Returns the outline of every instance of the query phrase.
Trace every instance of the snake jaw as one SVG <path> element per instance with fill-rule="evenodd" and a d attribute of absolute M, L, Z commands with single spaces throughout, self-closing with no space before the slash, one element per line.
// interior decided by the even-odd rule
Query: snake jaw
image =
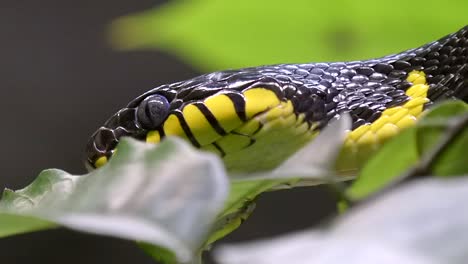
<path fill-rule="evenodd" d="M 153 143 L 157 143 L 166 136 L 176 136 L 185 137 L 196 147 L 202 147 L 214 142 L 213 137 L 222 137 L 256 115 L 275 107 L 285 98 L 282 88 L 276 83 L 268 82 L 267 88 L 247 87 L 242 93 L 234 90 L 228 92 L 224 91 L 214 92 L 209 89 L 199 88 L 198 91 L 209 96 L 198 101 L 200 94 L 189 93 L 177 95 L 180 97 L 166 98 L 156 92 L 164 91 L 164 86 L 159 91 L 156 89 L 132 101 L 127 107 L 120 110 L 109 119 L 91 137 L 87 145 L 87 159 L 85 163 L 88 169 L 98 168 L 106 163 L 111 157 L 121 137 L 127 136 Z M 148 109 L 151 101 L 156 97 L 158 104 L 155 109 Z"/>
<path fill-rule="evenodd" d="M 146 133 L 146 130 L 142 128 L 137 119 L 137 108 L 123 108 L 116 113 L 104 123 L 104 125 L 94 132 L 87 144 L 86 151 L 86 159 L 85 164 L 88 170 L 100 167 L 106 163 L 112 155 L 121 137 L 128 136 L 136 138 L 143 138 Z"/>

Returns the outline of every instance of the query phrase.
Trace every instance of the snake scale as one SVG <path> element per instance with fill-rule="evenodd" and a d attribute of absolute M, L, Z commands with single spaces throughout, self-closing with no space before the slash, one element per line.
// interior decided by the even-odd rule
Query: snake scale
<path fill-rule="evenodd" d="M 195 147 L 216 153 L 222 157 L 228 170 L 247 172 L 271 169 L 279 164 L 313 138 L 331 121 L 346 113 L 352 117 L 352 125 L 343 147 L 342 160 L 338 167 L 345 171 L 358 168 L 360 162 L 387 140 L 405 128 L 414 124 L 423 111 L 436 102 L 449 99 L 468 100 L 468 26 L 456 32 L 421 47 L 376 59 L 346 62 L 283 64 L 222 71 L 206 74 L 187 80 L 159 86 L 139 96 L 113 115 L 92 136 L 87 145 L 87 167 L 96 168 L 105 164 L 115 151 L 120 138 L 127 136 L 151 143 L 158 143 L 166 136 L 177 136 L 185 139 Z"/>

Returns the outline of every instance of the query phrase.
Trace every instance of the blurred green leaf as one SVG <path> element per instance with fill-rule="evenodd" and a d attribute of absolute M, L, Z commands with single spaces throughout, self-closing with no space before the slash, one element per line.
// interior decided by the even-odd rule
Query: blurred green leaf
<path fill-rule="evenodd" d="M 255 206 L 255 202 L 254 201 L 257 196 L 266 191 L 270 190 L 284 181 L 274 181 L 270 180 L 254 181 L 245 180 L 243 181 L 238 181 L 231 184 L 230 194 L 225 205 L 225 207 L 217 219 L 215 227 L 210 237 L 206 243 L 206 247 L 227 235 L 239 227 L 243 221 L 244 221 L 249 217 Z"/>
<path fill-rule="evenodd" d="M 172 251 L 169 250 L 165 248 L 152 244 L 141 242 L 137 243 L 141 249 L 155 260 L 162 263 L 167 264 L 178 264 L 177 258 Z"/>
<path fill-rule="evenodd" d="M 37 218 L 25 216 L 21 216 L 16 214 L 8 213 L 0 213 L 0 237 L 4 237 L 14 235 L 41 230 L 52 229 L 57 225 L 51 222 L 42 220 Z"/>
<path fill-rule="evenodd" d="M 350 60 L 378 57 L 418 46 L 441 37 L 457 30 L 467 23 L 466 16 L 468 1 L 448 0 L 442 4 L 436 1 L 414 1 L 410 2 L 402 0 L 376 2 L 369 0 L 356 1 L 336 0 L 318 2 L 306 0 L 282 1 L 261 0 L 253 1 L 248 0 L 228 1 L 204 0 L 174 0 L 150 10 L 126 16 L 114 21 L 111 27 L 111 40 L 115 46 L 122 49 L 157 48 L 173 53 L 206 70 L 251 66 L 265 64 L 323 61 Z"/>
<path fill-rule="evenodd" d="M 159 261 L 169 264 L 187 261 L 198 261 L 201 251 L 206 248 L 213 242 L 235 230 L 250 214 L 253 209 L 254 199 L 263 192 L 276 188 L 290 188 L 303 179 L 307 185 L 311 179 L 313 184 L 317 184 L 340 179 L 328 178 L 333 176 L 332 167 L 350 124 L 349 116 L 344 116 L 330 125 L 313 141 L 273 171 L 256 174 L 236 175 L 231 185 L 230 193 L 227 198 L 227 177 L 219 159 L 214 155 L 196 150 L 190 145 L 182 140 L 168 139 L 157 145 L 145 144 L 132 139 L 124 139 L 118 146 L 119 151 L 112 158 L 107 165 L 86 175 L 76 176 L 54 169 L 43 171 L 32 184 L 19 191 L 5 190 L 0 203 L 0 235 L 4 236 L 54 227 L 58 225 L 83 231 L 140 241 L 142 249 Z M 317 151 L 321 151 L 322 155 L 313 155 Z"/>
<path fill-rule="evenodd" d="M 225 236 L 236 229 L 250 214 L 254 206 L 254 200 L 259 194 L 273 189 L 290 188 L 297 186 L 307 186 L 346 180 L 347 178 L 336 176 L 334 169 L 335 162 L 347 133 L 345 132 L 351 127 L 351 118 L 347 115 L 343 115 L 340 119 L 333 122 L 322 131 L 315 139 L 293 155 L 274 170 L 260 173 L 230 175 L 232 180 L 230 194 L 224 209 L 218 218 L 215 230 L 208 241 L 209 244 Z M 322 155 L 315 155 L 319 153 Z"/>
<path fill-rule="evenodd" d="M 455 176 L 464 174 L 468 174 L 467 152 L 468 142 L 468 129 L 465 129 L 462 135 L 457 138 L 448 150 L 442 153 L 440 157 L 434 165 L 432 170 L 434 175 L 443 176 Z"/>
<path fill-rule="evenodd" d="M 378 153 L 368 161 L 362 170 L 358 178 L 347 191 L 350 196 L 354 199 L 361 199 L 377 191 L 389 183 L 397 176 L 401 174 L 417 162 L 419 158 L 416 147 L 415 128 L 410 128 L 399 135 L 384 145 Z"/>
<path fill-rule="evenodd" d="M 4 236 L 22 232 L 38 230 L 59 225 L 82 231 L 140 241 L 150 244 L 160 259 L 170 263 L 192 261 L 198 254 L 200 248 L 208 236 L 214 221 L 224 205 L 228 192 L 228 180 L 221 162 L 215 155 L 201 152 L 179 139 L 167 139 L 159 145 L 145 144 L 132 139 L 123 139 L 118 146 L 119 150 L 107 165 L 86 175 L 76 176 L 54 169 L 43 171 L 33 183 L 25 188 L 15 192 L 6 190 L 0 203 L 0 235 Z"/>
<path fill-rule="evenodd" d="M 421 122 L 423 123 L 432 123 L 439 120 L 443 122 L 447 122 L 446 118 L 455 116 L 463 114 L 468 112 L 468 104 L 462 101 L 454 100 L 450 101 L 440 102 L 436 107 L 430 110 L 429 112 L 425 113 L 424 118 Z"/>
<path fill-rule="evenodd" d="M 431 178 L 415 181 L 386 193 L 368 202 L 352 208 L 346 213 L 336 218 L 329 224 L 313 229 L 261 240 L 239 243 L 219 247 L 213 252 L 218 264 L 242 264 L 246 263 L 263 264 L 301 263 L 316 264 L 392 264 L 396 263 L 427 264 L 466 264 L 468 257 L 467 251 L 468 235 L 468 210 L 462 209 L 468 198 L 468 175 L 459 175 L 463 177 L 449 179 Z"/>
<path fill-rule="evenodd" d="M 453 102 L 447 102 L 440 105 L 435 109 L 427 114 L 418 127 L 417 132 L 417 144 L 418 152 L 422 154 L 426 153 L 436 146 L 443 138 L 447 136 L 448 131 L 453 128 L 453 125 L 460 121 L 464 117 L 468 116 L 468 104 L 458 101 Z M 460 133 L 445 149 L 439 156 L 432 166 L 432 174 L 440 176 L 450 176 L 468 174 L 468 165 L 466 156 L 468 145 L 468 125 Z"/>

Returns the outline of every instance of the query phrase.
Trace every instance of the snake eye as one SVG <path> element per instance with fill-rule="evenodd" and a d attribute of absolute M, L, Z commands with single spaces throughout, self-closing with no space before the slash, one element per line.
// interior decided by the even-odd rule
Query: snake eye
<path fill-rule="evenodd" d="M 142 101 L 138 107 L 137 112 L 137 119 L 139 123 L 143 128 L 148 129 L 155 129 L 165 120 L 169 113 L 170 106 L 168 100 L 163 96 L 156 94 L 149 96 Z"/>

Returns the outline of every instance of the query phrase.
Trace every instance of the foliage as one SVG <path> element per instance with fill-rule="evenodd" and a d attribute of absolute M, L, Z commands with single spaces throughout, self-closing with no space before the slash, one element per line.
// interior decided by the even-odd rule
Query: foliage
<path fill-rule="evenodd" d="M 117 153 L 104 168 L 76 177 L 58 169 L 44 170 L 30 186 L 18 191 L 5 190 L 0 201 L 0 237 L 53 228 L 63 227 L 137 241 L 143 250 L 162 263 L 201 263 L 201 251 L 209 248 L 212 243 L 236 229 L 251 213 L 257 196 L 268 190 L 326 183 L 331 184 L 344 179 L 337 176 L 332 167 L 349 125 L 348 117 L 344 117 L 319 134 L 318 138 L 273 171 L 251 175 L 227 175 L 218 157 L 194 149 L 185 142 L 171 138 L 154 147 L 128 139 L 122 140 Z M 226 247 L 217 253 L 220 263 L 312 263 L 341 263 L 350 261 L 349 256 L 354 254 L 363 263 L 394 263 L 407 261 L 413 263 L 463 263 L 468 258 L 463 250 L 468 234 L 466 210 L 460 210 L 457 206 L 466 202 L 468 167 L 465 156 L 468 145 L 468 106 L 461 102 L 449 102 L 434 108 L 416 126 L 405 131 L 385 145 L 366 165 L 355 182 L 342 194 L 348 208 L 345 214 L 336 217 L 329 226 L 270 241 Z M 305 0 L 297 0 L 286 4 L 282 1 L 250 1 L 178 0 L 154 9 L 120 18 L 111 25 L 112 44 L 122 49 L 159 48 L 181 57 L 204 70 L 220 69 L 278 63 L 364 59 L 396 52 L 428 42 L 464 26 L 468 3 L 455 0 L 443 3 L 395 1 L 376 4 L 368 0 L 357 2 L 339 0 L 317 3 Z"/>
<path fill-rule="evenodd" d="M 227 196 L 229 186 L 221 161 L 212 154 L 198 152 L 179 139 L 169 139 L 155 147 L 133 140 L 127 139 L 119 143 L 119 151 L 105 167 L 82 176 L 76 176 L 54 169 L 43 171 L 32 184 L 21 190 L 15 191 L 5 190 L 0 205 L 0 222 L 4 223 L 1 235 L 4 236 L 22 232 L 39 230 L 59 225 L 81 231 L 114 236 L 147 243 L 158 246 L 160 255 L 168 264 L 177 261 L 186 262 L 195 258 L 200 246 L 206 238 L 213 223 Z M 17 225 L 18 220 L 22 225 L 20 230 Z"/>
<path fill-rule="evenodd" d="M 397 177 L 403 174 L 409 168 L 416 165 L 440 141 L 442 137 L 447 135 L 447 130 L 453 129 L 454 123 L 463 122 L 468 113 L 468 109 L 467 104 L 460 102 L 448 102 L 440 105 L 424 116 L 417 126 L 409 129 L 384 146 L 367 164 L 363 169 L 359 177 L 349 189 L 348 193 L 352 198 L 357 199 L 367 196 L 388 184 Z M 468 167 L 466 163 L 466 157 L 463 153 L 467 150 L 463 148 L 468 146 L 468 129 L 465 128 L 456 138 L 445 147 L 445 151 L 438 154 L 438 159 L 432 161 L 429 170 L 423 172 L 429 175 L 449 176 L 466 174 Z"/>
<path fill-rule="evenodd" d="M 0 205 L 0 235 L 5 236 L 62 226 L 82 231 L 114 236 L 139 241 L 143 249 L 156 259 L 168 263 L 199 263 L 202 250 L 207 249 L 211 243 L 233 231 L 252 211 L 252 201 L 263 192 L 286 184 L 290 186 L 335 182 L 338 178 L 334 177 L 332 167 L 344 138 L 343 130 L 350 124 L 346 117 L 325 129 L 318 138 L 278 168 L 268 173 L 249 175 L 231 175 L 231 184 L 222 166 L 221 161 L 217 156 L 196 150 L 182 140 L 170 139 L 154 146 L 127 139 L 118 146 L 119 151 L 106 166 L 87 175 L 75 176 L 59 170 L 46 170 L 28 187 L 17 191 L 5 190 Z M 388 228 L 412 228 L 408 222 L 412 219 L 394 206 L 385 206 L 388 190 L 397 199 L 391 203 L 399 203 L 409 195 L 408 187 L 396 188 L 414 177 L 431 175 L 452 176 L 468 175 L 468 167 L 465 162 L 464 150 L 468 145 L 468 105 L 456 101 L 443 104 L 427 113 L 417 126 L 406 131 L 387 144 L 367 165 L 358 179 L 346 193 L 353 200 L 359 199 L 364 206 L 351 207 L 350 214 L 363 217 L 363 221 L 374 221 L 374 217 L 365 218 L 374 211 L 399 215 L 402 219 L 400 225 Z M 447 188 L 458 183 L 426 181 L 412 188 L 424 190 L 413 206 L 428 215 L 432 204 L 438 204 L 440 200 L 438 196 L 430 196 L 438 201 L 430 202 L 423 208 L 418 201 L 429 201 L 430 192 L 425 189 L 435 188 L 441 192 L 450 192 Z M 330 148 L 330 155 L 303 155 L 307 152 Z M 346 227 L 350 213 L 336 219 Z M 225 258 L 231 253 L 221 253 L 221 261 L 232 263 Z M 465 180 L 460 180 L 462 188 L 466 188 Z M 411 155 L 394 155 L 407 152 Z M 431 163 L 423 163 L 429 157 Z M 446 140 L 447 135 L 451 135 L 451 140 Z M 467 226 L 459 225 L 461 230 Z M 378 247 L 386 248 L 384 243 Z M 429 173 L 420 176 L 420 172 Z M 434 210 L 434 217 L 439 214 Z M 370 239 L 368 243 L 376 243 Z"/>
<path fill-rule="evenodd" d="M 239 0 L 235 1 L 193 0 L 189 1 L 175 0 L 164 5 L 138 13 L 123 17 L 114 22 L 111 27 L 111 38 L 113 45 L 121 49 L 156 48 L 173 53 L 203 70 L 215 70 L 268 64 L 352 60 L 378 57 L 418 46 L 441 37 L 466 25 L 466 13 L 468 2 L 455 0 L 447 1 L 442 4 L 436 1 L 413 1 L 409 3 L 403 0 L 377 2 L 369 0 L 353 1 L 339 0 L 323 1 L 295 0 L 290 2 L 265 0 Z"/>
<path fill-rule="evenodd" d="M 330 162 L 321 157 L 306 159 L 301 155 L 296 155 L 282 165 L 278 170 L 260 175 L 241 175 L 229 185 L 221 160 L 217 156 L 197 150 L 187 143 L 179 139 L 169 138 L 160 144 L 151 146 L 132 139 L 125 139 L 119 144 L 117 153 L 105 167 L 85 175 L 76 176 L 54 169 L 43 171 L 32 184 L 19 191 L 5 190 L 0 205 L 0 223 L 3 223 L 0 235 L 5 236 L 55 227 L 59 225 L 81 231 L 114 236 L 141 242 L 142 248 L 151 255 L 165 263 L 186 262 L 196 260 L 202 250 L 218 239 L 236 229 L 252 210 L 251 203 L 261 193 L 284 183 L 298 183 L 297 175 L 306 175 L 308 170 L 312 172 L 306 178 L 315 180 L 314 184 L 324 180 L 323 174 L 330 175 Z M 308 151 L 326 147 L 334 148 L 335 157 L 344 139 L 343 131 L 349 124 L 349 119 L 343 118 L 325 130 L 317 142 L 309 145 L 302 151 Z M 298 162 L 303 162 L 302 170 L 297 172 Z M 334 154 L 328 157 L 334 160 Z"/>
<path fill-rule="evenodd" d="M 460 203 L 468 201 L 468 174 L 464 177 L 448 179 L 426 179 L 406 185 L 374 200 L 357 207 L 332 222 L 330 226 L 289 235 L 236 245 L 223 246 L 214 252 L 219 263 L 228 264 L 254 263 L 259 264 L 306 263 L 335 264 L 344 263 L 381 263 L 385 264 L 398 263 L 426 264 L 443 263 L 466 263 L 467 257 L 466 244 L 468 240 L 468 211 L 460 208 Z"/>

